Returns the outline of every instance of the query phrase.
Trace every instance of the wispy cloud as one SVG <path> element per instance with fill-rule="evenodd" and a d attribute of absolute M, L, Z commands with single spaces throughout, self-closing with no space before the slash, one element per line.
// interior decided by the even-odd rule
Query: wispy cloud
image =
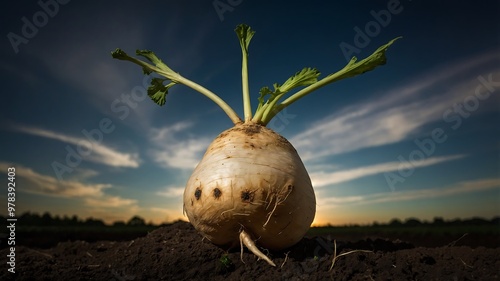
<path fill-rule="evenodd" d="M 80 169 L 75 169 L 71 174 L 67 176 L 67 179 L 72 181 L 76 181 L 80 182 L 96 176 L 99 175 L 99 172 L 91 169 L 79 168 Z"/>
<path fill-rule="evenodd" d="M 333 197 L 323 196 L 318 196 L 317 200 L 318 208 L 325 209 L 333 208 L 337 206 L 341 206 L 363 204 L 372 204 L 392 202 L 399 202 L 408 201 L 431 198 L 446 197 L 461 194 L 496 189 L 500 188 L 500 179 L 496 178 L 492 178 L 490 179 L 484 179 L 460 182 L 448 187 L 442 188 L 432 188 L 403 191 L 379 193 L 366 195 L 348 196 L 337 196 Z"/>
<path fill-rule="evenodd" d="M 114 208 L 128 206 L 134 206 L 137 204 L 137 200 L 133 199 L 130 199 L 122 198 L 118 196 L 107 196 L 104 198 L 85 198 L 84 201 L 86 205 L 90 207 L 105 208 Z"/>
<path fill-rule="evenodd" d="M 89 155 L 80 155 L 85 159 L 93 162 L 107 165 L 115 167 L 130 167 L 134 168 L 139 167 L 140 163 L 139 157 L 137 153 L 123 153 L 102 144 L 103 143 L 92 141 L 92 142 L 85 138 L 74 137 L 44 129 L 20 126 L 15 129 L 18 131 L 36 136 L 43 137 L 60 141 L 84 148 L 86 151 L 90 151 Z"/>
<path fill-rule="evenodd" d="M 16 164 L 16 175 L 26 181 L 26 183 L 21 190 L 27 193 L 35 194 L 54 197 L 67 198 L 82 198 L 86 204 L 91 207 L 100 206 L 115 207 L 132 206 L 136 204 L 136 200 L 122 198 L 118 196 L 111 196 L 104 193 L 105 189 L 113 188 L 111 184 L 89 184 L 76 181 L 63 180 L 59 180 L 53 177 L 40 174 L 29 168 L 22 165 Z M 12 166 L 12 163 L 0 162 L 0 171 L 7 171 L 7 168 Z"/>
<path fill-rule="evenodd" d="M 305 162 L 327 156 L 355 151 L 360 149 L 399 142 L 414 134 L 417 129 L 426 124 L 440 120 L 444 112 L 458 102 L 462 102 L 464 98 L 473 94 L 475 88 L 478 84 L 477 78 L 478 74 L 477 69 L 488 66 L 492 60 L 498 60 L 499 56 L 495 52 L 471 59 L 437 69 L 402 86 L 390 90 L 385 94 L 379 95 L 376 99 L 363 102 L 346 107 L 338 113 L 328 116 L 315 124 L 309 129 L 295 136 L 290 139 L 300 153 Z"/>
<path fill-rule="evenodd" d="M 155 162 L 166 168 L 193 169 L 201 159 L 203 154 L 211 140 L 205 137 L 198 138 L 194 136 L 182 136 L 193 124 L 189 122 L 181 122 L 170 126 L 152 130 L 150 139 L 154 147 L 149 151 Z"/>
<path fill-rule="evenodd" d="M 388 162 L 379 164 L 338 171 L 326 172 L 324 171 L 311 173 L 310 176 L 314 187 L 317 188 L 329 185 L 341 183 L 368 176 L 387 172 L 396 171 L 400 168 L 401 164 L 400 162 Z M 425 159 L 411 162 L 412 167 L 416 168 L 429 166 L 444 162 L 462 158 L 464 155 L 450 155 L 452 156 L 432 157 Z"/>
<path fill-rule="evenodd" d="M 181 198 L 183 195 L 185 187 L 169 186 L 160 191 L 157 192 L 158 195 L 171 198 L 175 198 L 177 197 Z"/>

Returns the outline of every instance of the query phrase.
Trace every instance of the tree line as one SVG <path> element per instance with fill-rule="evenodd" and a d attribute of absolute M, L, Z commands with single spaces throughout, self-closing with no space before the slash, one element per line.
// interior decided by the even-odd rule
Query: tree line
<path fill-rule="evenodd" d="M 380 226 L 397 227 L 403 227 L 434 226 L 472 226 L 491 225 L 495 225 L 500 227 L 500 217 L 496 216 L 491 219 L 486 219 L 479 217 L 474 217 L 466 219 L 462 219 L 458 218 L 450 220 L 446 220 L 441 217 L 434 217 L 432 221 L 422 221 L 417 218 L 408 218 L 404 220 L 396 218 L 392 219 L 387 223 L 380 223 L 376 221 L 369 225 L 363 225 L 366 226 L 372 226 L 376 227 Z M 354 224 L 345 226 L 358 227 L 361 225 Z"/>
<path fill-rule="evenodd" d="M 107 225 L 103 220 L 90 217 L 85 219 L 80 218 L 76 215 L 70 216 L 51 215 L 48 211 L 40 215 L 38 213 L 26 212 L 17 218 L 19 223 L 25 226 L 109 226 L 124 227 L 128 226 L 132 227 L 143 226 L 160 226 L 165 224 L 157 225 L 150 222 L 146 223 L 145 219 L 136 215 L 125 221 L 114 221 L 111 225 Z M 486 219 L 478 217 L 475 217 L 467 219 L 460 219 L 446 220 L 441 217 L 436 217 L 431 221 L 422 221 L 417 218 L 409 218 L 402 220 L 395 218 L 386 223 L 373 222 L 370 226 L 389 226 L 393 227 L 404 226 L 424 226 L 467 225 L 473 226 L 482 225 L 495 225 L 500 226 L 500 217 L 498 216 L 491 219 Z M 345 225 L 355 227 L 360 225 L 356 224 Z M 0 215 L 0 219 L 4 221 L 7 219 Z M 331 227 L 332 225 L 326 225 Z"/>
<path fill-rule="evenodd" d="M 78 215 L 68 216 L 64 215 L 62 217 L 58 215 L 53 216 L 48 211 L 40 215 L 38 213 L 26 212 L 17 218 L 20 225 L 27 226 L 107 226 L 107 224 L 101 219 L 91 217 L 84 219 L 77 216 Z M 111 224 L 111 226 L 129 226 L 133 227 L 142 226 L 157 226 L 151 223 L 146 223 L 145 219 L 137 215 L 132 217 L 126 221 L 116 221 Z M 4 216 L 0 216 L 0 219 L 5 220 Z"/>
<path fill-rule="evenodd" d="M 500 217 L 495 217 L 489 220 L 483 218 L 477 217 L 466 219 L 460 219 L 446 220 L 441 217 L 434 217 L 433 221 L 429 222 L 424 220 L 423 222 L 416 218 L 409 218 L 404 221 L 397 219 L 393 219 L 387 224 L 390 226 L 403 226 L 401 225 L 412 226 L 435 225 L 435 226 L 448 225 L 465 225 L 469 226 L 482 225 L 496 225 L 500 226 Z"/>

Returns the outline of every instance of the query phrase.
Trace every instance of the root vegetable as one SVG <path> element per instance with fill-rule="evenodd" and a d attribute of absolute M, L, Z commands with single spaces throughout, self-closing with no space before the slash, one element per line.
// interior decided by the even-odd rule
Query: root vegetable
<path fill-rule="evenodd" d="M 258 257 L 275 266 L 273 262 L 258 249 L 258 247 L 273 250 L 281 250 L 294 245 L 305 235 L 315 216 L 316 204 L 314 191 L 306 169 L 295 149 L 284 137 L 266 127 L 273 117 L 286 107 L 315 90 L 330 83 L 367 72 L 386 62 L 385 53 L 387 49 L 397 38 L 380 47 L 370 56 L 360 61 L 353 57 L 349 63 L 339 71 L 318 80 L 320 74 L 315 68 L 306 68 L 296 73 L 282 84 L 274 84 L 274 90 L 265 87 L 260 90 L 259 105 L 252 116 L 250 103 L 247 66 L 249 43 L 255 32 L 247 25 L 238 25 L 236 31 L 242 51 L 242 83 L 244 119 L 240 119 L 233 109 L 213 92 L 173 71 L 152 52 L 145 50 L 138 50 L 136 54 L 150 60 L 148 62 L 131 57 L 118 48 L 111 54 L 114 58 L 130 61 L 141 66 L 146 74 L 155 73 L 161 75 L 152 79 L 148 94 L 155 103 L 164 105 L 169 88 L 177 84 L 183 84 L 201 93 L 219 105 L 233 122 L 234 126 L 221 133 L 210 145 L 186 184 L 184 195 L 184 210 L 191 223 L 200 233 L 214 244 L 227 248 L 243 244 Z M 299 87 L 304 87 L 282 101 L 287 92 Z"/>
<path fill-rule="evenodd" d="M 260 246 L 274 250 L 284 249 L 298 242 L 308 230 L 314 218 L 316 208 L 314 191 L 309 176 L 296 151 L 287 140 L 271 130 L 258 124 L 242 123 L 220 134 L 208 148 L 205 155 L 194 171 L 187 183 L 184 195 L 184 210 L 191 222 L 204 236 L 217 245 L 233 246 L 237 245 L 240 229 L 244 229 L 257 239 Z"/>

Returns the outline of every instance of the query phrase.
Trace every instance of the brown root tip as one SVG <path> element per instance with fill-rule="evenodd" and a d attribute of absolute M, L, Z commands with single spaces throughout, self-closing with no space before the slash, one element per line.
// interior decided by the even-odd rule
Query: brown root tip
<path fill-rule="evenodd" d="M 242 230 L 239 237 L 240 239 L 240 243 L 244 244 L 251 252 L 259 258 L 264 260 L 272 266 L 276 267 L 275 263 L 259 250 L 252 239 L 249 234 Z"/>

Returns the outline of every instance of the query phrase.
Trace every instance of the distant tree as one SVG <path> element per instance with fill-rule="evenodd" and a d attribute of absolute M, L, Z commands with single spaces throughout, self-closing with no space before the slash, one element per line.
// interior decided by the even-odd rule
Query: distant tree
<path fill-rule="evenodd" d="M 95 219 L 91 217 L 87 219 L 86 219 L 84 224 L 88 226 L 103 226 L 105 225 L 103 221 L 99 219 Z"/>
<path fill-rule="evenodd" d="M 463 221 L 459 218 L 455 218 L 457 219 L 454 219 L 448 222 L 448 224 L 453 225 L 462 225 L 463 223 Z"/>
<path fill-rule="evenodd" d="M 23 225 L 36 226 L 38 226 L 42 224 L 41 218 L 37 213 L 25 212 L 19 217 L 19 221 L 22 221 Z"/>
<path fill-rule="evenodd" d="M 441 217 L 434 217 L 433 221 L 433 225 L 444 225 L 445 223 L 444 219 Z"/>
<path fill-rule="evenodd" d="M 144 219 L 138 216 L 133 216 L 127 223 L 127 225 L 132 226 L 144 226 L 146 224 Z"/>
<path fill-rule="evenodd" d="M 404 224 L 407 226 L 420 226 L 422 224 L 420 220 L 416 218 L 410 218 L 406 219 Z"/>
<path fill-rule="evenodd" d="M 63 225 L 63 221 L 60 217 L 59 215 L 55 215 L 53 218 L 52 223 L 52 225 L 54 225 L 58 226 Z"/>
<path fill-rule="evenodd" d="M 41 218 L 41 222 L 43 226 L 48 226 L 53 225 L 53 220 L 51 214 L 49 212 L 45 212 L 45 214 L 44 212 Z"/>
<path fill-rule="evenodd" d="M 83 223 L 78 219 L 77 215 L 73 215 L 71 218 L 70 223 L 70 225 L 77 225 Z"/>
<path fill-rule="evenodd" d="M 475 217 L 474 218 L 466 220 L 465 223 L 468 225 L 475 225 L 473 226 L 482 225 L 487 225 L 489 222 L 483 218 Z"/>
<path fill-rule="evenodd" d="M 126 223 L 123 221 L 115 221 L 113 224 L 114 227 L 121 227 L 126 226 Z"/>
<path fill-rule="evenodd" d="M 65 214 L 62 219 L 62 225 L 66 226 L 70 225 L 70 221 L 71 221 L 69 217 Z"/>
<path fill-rule="evenodd" d="M 391 226 L 401 226 L 402 224 L 401 220 L 397 218 L 393 218 L 389 223 L 388 225 Z"/>

